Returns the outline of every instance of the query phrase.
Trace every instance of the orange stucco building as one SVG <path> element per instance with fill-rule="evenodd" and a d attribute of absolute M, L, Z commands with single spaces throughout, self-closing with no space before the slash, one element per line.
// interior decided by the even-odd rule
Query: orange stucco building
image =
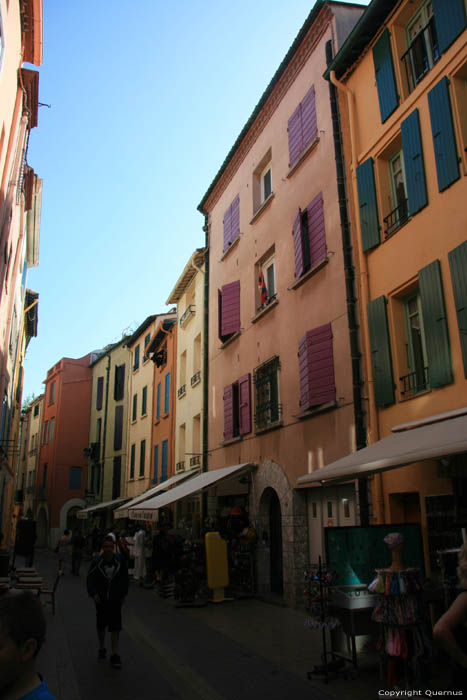
<path fill-rule="evenodd" d="M 370 475 L 374 523 L 419 522 L 422 530 L 426 571 L 436 568 L 436 551 L 460 544 L 460 527 L 466 525 L 467 419 L 467 344 L 465 311 L 467 300 L 467 211 L 465 204 L 467 165 L 467 52 L 466 7 L 464 0 L 445 2 L 430 0 L 384 2 L 373 0 L 325 74 L 337 90 L 342 122 L 348 191 L 351 205 L 353 239 L 360 282 L 359 292 L 366 386 L 366 410 L 370 446 L 361 453 L 326 466 L 320 477 L 330 483 L 364 474 Z M 313 475 L 302 483 L 312 483 Z"/>
<path fill-rule="evenodd" d="M 206 216 L 209 250 L 209 285 L 208 470 L 250 462 L 254 467 L 249 478 L 242 477 L 218 488 L 221 503 L 247 507 L 258 534 L 256 563 L 258 592 L 279 594 L 291 605 L 302 601 L 304 566 L 323 552 L 323 524 L 353 524 L 358 513 L 354 487 L 346 485 L 320 491 L 297 488 L 297 478 L 353 450 L 356 442 L 356 405 L 349 333 L 348 301 L 334 153 L 334 143 L 328 84 L 323 79 L 328 41 L 336 51 L 361 14 L 362 6 L 330 2 L 317 2 L 288 53 L 204 197 L 198 209 Z M 208 515 L 219 516 L 222 512 L 209 512 L 215 501 L 208 501 Z"/>

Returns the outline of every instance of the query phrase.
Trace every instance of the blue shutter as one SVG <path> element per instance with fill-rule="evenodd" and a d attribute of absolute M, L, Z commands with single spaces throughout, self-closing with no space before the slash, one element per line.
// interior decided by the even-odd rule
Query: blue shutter
<path fill-rule="evenodd" d="M 373 48 L 373 56 L 381 118 L 383 124 L 399 105 L 399 98 L 397 92 L 390 41 L 390 35 L 387 28 Z"/>
<path fill-rule="evenodd" d="M 161 477 L 160 481 L 162 482 L 167 480 L 168 470 L 168 440 L 163 440 L 162 445 L 161 468 Z"/>
<path fill-rule="evenodd" d="M 169 413 L 170 405 L 170 372 L 168 372 L 165 377 L 164 392 L 164 412 L 165 414 Z"/>
<path fill-rule="evenodd" d="M 444 52 L 464 30 L 466 26 L 466 20 L 464 4 L 464 0 L 432 0 L 432 5 L 436 30 L 440 53 Z"/>
<path fill-rule="evenodd" d="M 467 380 L 467 241 L 464 242 L 448 254 L 451 273 L 451 278 L 455 303 L 462 355 L 464 368 L 464 375 Z"/>
<path fill-rule="evenodd" d="M 448 79 L 444 77 L 439 82 L 428 94 L 428 99 L 435 156 L 439 190 L 443 191 L 459 178 L 459 170 L 457 150 L 451 108 Z"/>
<path fill-rule="evenodd" d="M 370 346 L 375 400 L 376 406 L 386 406 L 394 403 L 395 399 L 391 349 L 387 315 L 387 302 L 386 297 L 382 296 L 369 302 L 367 307 L 368 311 L 368 321 L 370 337 Z"/>
<path fill-rule="evenodd" d="M 424 163 L 419 122 L 419 113 L 417 108 L 401 123 L 401 128 L 402 142 L 408 200 L 408 206 L 409 214 L 412 215 L 416 213 L 428 204 L 427 196 Z"/>
<path fill-rule="evenodd" d="M 431 388 L 441 387 L 452 382 L 453 378 L 451 364 L 449 337 L 440 265 L 440 260 L 434 260 L 433 262 L 419 271 L 419 287 L 424 325 L 426 349 L 428 358 L 429 376 L 429 383 Z"/>
<path fill-rule="evenodd" d="M 159 445 L 157 444 L 158 445 L 154 445 L 153 456 L 153 473 L 152 482 L 153 484 L 157 484 L 158 477 L 159 457 Z"/>
<path fill-rule="evenodd" d="M 156 420 L 160 419 L 161 399 L 161 383 L 159 382 L 157 386 L 156 407 Z"/>
<path fill-rule="evenodd" d="M 380 230 L 378 214 L 373 159 L 369 158 L 359 165 L 356 170 L 359 204 L 362 245 L 363 252 L 369 250 L 380 244 Z"/>

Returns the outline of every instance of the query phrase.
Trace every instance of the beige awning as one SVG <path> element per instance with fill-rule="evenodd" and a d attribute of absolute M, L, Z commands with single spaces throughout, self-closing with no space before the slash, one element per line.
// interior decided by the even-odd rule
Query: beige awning
<path fill-rule="evenodd" d="M 460 409 L 444 414 L 440 414 L 415 422 L 393 427 L 391 435 L 378 441 L 371 445 L 345 457 L 335 461 L 309 474 L 299 477 L 297 487 L 305 487 L 312 484 L 340 482 L 362 477 L 409 464 L 467 452 L 467 409 Z"/>
<path fill-rule="evenodd" d="M 121 497 L 107 502 L 102 502 L 86 508 L 79 510 L 76 515 L 78 519 L 86 519 L 89 513 L 93 513 L 101 510 L 114 508 L 122 504 L 128 500 L 128 498 Z"/>
<path fill-rule="evenodd" d="M 176 487 L 151 499 L 145 501 L 129 509 L 129 518 L 134 519 L 150 520 L 154 521 L 157 520 L 157 511 L 161 508 L 204 489 L 211 487 L 215 484 L 224 479 L 234 476 L 239 476 L 241 472 L 255 466 L 251 463 L 243 463 L 235 465 L 205 472 L 188 480 Z"/>
<path fill-rule="evenodd" d="M 190 471 L 182 472 L 171 477 L 134 498 L 125 504 L 118 507 L 114 512 L 114 519 L 124 518 L 128 517 L 128 509 L 154 496 L 158 493 L 166 490 L 175 484 L 183 480 L 193 476 L 199 473 L 199 469 L 195 469 Z"/>

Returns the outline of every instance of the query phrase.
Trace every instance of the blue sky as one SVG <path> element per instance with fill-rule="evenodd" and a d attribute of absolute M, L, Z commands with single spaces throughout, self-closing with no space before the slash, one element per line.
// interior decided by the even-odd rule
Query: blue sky
<path fill-rule="evenodd" d="M 39 125 L 31 134 L 27 161 L 44 181 L 39 266 L 29 271 L 28 286 L 40 294 L 38 337 L 31 340 L 26 357 L 23 398 L 41 393 L 48 369 L 63 357 L 80 357 L 121 338 L 123 330 L 136 328 L 148 315 L 167 311 L 165 302 L 193 250 L 204 245 L 203 218 L 196 208 L 308 15 L 313 3 L 297 0 L 286 3 L 275 0 L 180 0 L 176 4 L 154 0 L 116 0 L 112 2 L 44 0 L 44 58 L 40 73 L 40 101 L 52 106 L 39 108 Z"/>

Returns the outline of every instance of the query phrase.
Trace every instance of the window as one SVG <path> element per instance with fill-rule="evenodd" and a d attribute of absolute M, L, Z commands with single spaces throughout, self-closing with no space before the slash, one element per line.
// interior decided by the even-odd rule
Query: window
<path fill-rule="evenodd" d="M 153 473 L 152 482 L 153 484 L 157 484 L 158 477 L 159 457 L 159 445 L 154 445 L 153 454 Z"/>
<path fill-rule="evenodd" d="M 185 469 L 186 437 L 186 424 L 184 423 L 179 426 L 178 447 L 178 461 L 176 467 L 176 471 L 182 471 Z"/>
<path fill-rule="evenodd" d="M 263 364 L 254 371 L 253 377 L 255 401 L 255 426 L 257 431 L 279 421 L 282 413 L 282 407 L 279 400 L 279 386 L 278 375 L 280 367 L 280 362 L 277 356 Z"/>
<path fill-rule="evenodd" d="M 310 145 L 316 141 L 318 136 L 314 87 L 313 85 L 289 118 L 288 125 L 289 168 L 292 168 L 306 151 Z"/>
<path fill-rule="evenodd" d="M 408 219 L 408 209 L 406 191 L 406 181 L 403 162 L 402 151 L 400 151 L 389 160 L 389 173 L 391 189 L 391 204 L 393 208 L 389 215 L 384 220 L 386 225 L 385 232 L 387 237 L 391 235 Z"/>
<path fill-rule="evenodd" d="M 104 378 L 105 377 L 98 377 L 97 381 L 96 402 L 96 410 L 102 410 L 103 400 Z"/>
<path fill-rule="evenodd" d="M 162 445 L 161 468 L 161 476 L 160 481 L 162 482 L 167 480 L 168 472 L 168 440 L 163 440 Z"/>
<path fill-rule="evenodd" d="M 135 469 L 136 449 L 136 445 L 132 443 L 130 453 L 130 479 L 134 479 L 135 473 Z"/>
<path fill-rule="evenodd" d="M 121 450 L 122 446 L 123 436 L 123 421 L 124 405 L 119 405 L 115 407 L 114 432 L 114 450 L 116 451 Z"/>
<path fill-rule="evenodd" d="M 239 238 L 240 233 L 239 214 L 239 196 L 238 194 L 225 212 L 223 220 L 224 241 L 223 248 L 224 254 L 235 241 Z"/>
<path fill-rule="evenodd" d="M 81 467 L 75 467 L 71 466 L 69 474 L 69 490 L 77 490 L 81 489 L 81 485 L 82 469 Z"/>
<path fill-rule="evenodd" d="M 413 395 L 428 388 L 428 371 L 425 338 L 421 308 L 421 301 L 419 292 L 417 291 L 404 298 L 403 302 L 405 322 L 407 357 L 407 362 L 410 372 L 401 378 L 402 385 L 401 396 Z"/>
<path fill-rule="evenodd" d="M 112 490 L 112 499 L 116 499 L 120 496 L 121 478 L 121 456 L 117 456 L 113 458 Z"/>
<path fill-rule="evenodd" d="M 223 286 L 221 290 L 218 290 L 218 309 L 219 337 L 222 342 L 226 342 L 232 335 L 240 330 L 240 281 L 236 281 Z"/>
<path fill-rule="evenodd" d="M 294 220 L 292 233 L 294 246 L 295 268 L 295 276 L 297 280 L 305 273 L 309 270 L 314 268 L 327 259 L 324 214 L 322 193 L 319 193 L 308 206 L 304 212 L 299 208 Z"/>
<path fill-rule="evenodd" d="M 51 385 L 50 387 L 49 404 L 53 404 L 55 401 L 56 382 L 54 380 Z"/>
<path fill-rule="evenodd" d="M 245 434 L 251 432 L 251 374 L 246 374 L 236 382 L 224 388 L 223 400 L 224 406 L 224 441 L 228 441 Z"/>
<path fill-rule="evenodd" d="M 410 93 L 439 58 L 440 55 L 432 4 L 431 0 L 427 0 L 421 7 L 406 27 L 406 34 L 408 50 L 402 57 L 409 91 Z"/>
<path fill-rule="evenodd" d="M 125 371 L 125 364 L 115 366 L 114 381 L 114 401 L 121 401 L 124 397 L 124 393 Z"/>
<path fill-rule="evenodd" d="M 96 442 L 99 443 L 100 443 L 101 438 L 102 426 L 102 419 L 100 418 L 97 419 L 96 428 Z"/>
<path fill-rule="evenodd" d="M 168 415 L 170 408 L 170 372 L 168 372 L 165 377 L 164 382 L 164 413 Z"/>
<path fill-rule="evenodd" d="M 146 350 L 150 342 L 151 338 L 151 334 L 149 333 L 145 336 L 144 341 L 144 346 L 143 359 L 143 363 L 147 362 L 149 358 L 146 355 Z"/>
<path fill-rule="evenodd" d="M 299 342 L 298 351 L 298 356 L 300 387 L 300 407 L 302 411 L 335 401 L 336 397 L 334 369 L 332 328 L 329 323 L 307 332 Z"/>
<path fill-rule="evenodd" d="M 260 161 L 253 173 L 252 187 L 253 199 L 253 215 L 262 208 L 263 205 L 273 193 L 272 171 L 271 164 L 271 148 Z"/>
<path fill-rule="evenodd" d="M 42 445 L 46 445 L 47 444 L 48 432 L 48 421 L 45 421 L 43 425 L 42 436 Z"/>
<path fill-rule="evenodd" d="M 140 444 L 140 464 L 139 475 L 140 477 L 144 477 L 145 471 L 145 453 L 146 441 L 143 439 Z"/>
<path fill-rule="evenodd" d="M 261 186 L 262 202 L 264 203 L 272 193 L 272 172 L 270 167 L 268 167 L 261 177 Z"/>
<path fill-rule="evenodd" d="M 134 352 L 134 359 L 133 370 L 134 372 L 139 369 L 140 361 L 140 346 L 139 344 L 135 347 Z"/>
<path fill-rule="evenodd" d="M 132 420 L 133 422 L 136 421 L 137 417 L 137 394 L 134 394 L 133 396 L 132 411 Z"/>
<path fill-rule="evenodd" d="M 52 443 L 53 442 L 54 426 L 55 420 L 53 417 L 49 422 L 49 428 L 48 443 Z"/>
<path fill-rule="evenodd" d="M 161 383 L 159 382 L 157 386 L 156 399 L 156 420 L 160 420 L 161 406 Z"/>
<path fill-rule="evenodd" d="M 141 412 L 142 416 L 147 415 L 147 386 L 144 386 L 142 390 L 142 403 Z"/>
<path fill-rule="evenodd" d="M 186 350 L 181 353 L 180 357 L 179 370 L 180 377 L 179 378 L 179 387 L 177 393 L 179 399 L 186 395 L 186 381 L 187 359 L 187 354 Z"/>
<path fill-rule="evenodd" d="M 39 404 L 37 404 L 34 406 L 33 415 L 35 417 L 37 417 L 39 413 Z"/>
<path fill-rule="evenodd" d="M 276 283 L 275 260 L 274 250 L 266 256 L 264 260 L 259 262 L 257 266 L 257 284 L 256 307 L 257 311 L 261 311 L 276 299 Z"/>

